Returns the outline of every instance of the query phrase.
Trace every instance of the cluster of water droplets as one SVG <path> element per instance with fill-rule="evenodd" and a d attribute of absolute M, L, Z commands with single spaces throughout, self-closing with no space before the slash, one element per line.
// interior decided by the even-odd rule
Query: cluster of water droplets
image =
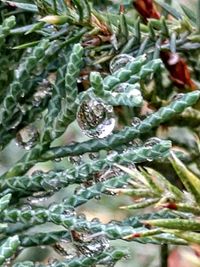
<path fill-rule="evenodd" d="M 103 101 L 99 98 L 95 98 L 87 96 L 84 100 L 83 100 L 78 109 L 77 114 L 77 121 L 79 126 L 84 134 L 90 137 L 97 138 L 103 138 L 111 134 L 115 126 L 115 119 L 112 105 L 108 105 Z"/>
<path fill-rule="evenodd" d="M 38 131 L 36 127 L 32 125 L 28 125 L 20 130 L 16 135 L 16 144 L 23 148 L 27 150 L 30 150 L 37 142 L 39 135 Z"/>

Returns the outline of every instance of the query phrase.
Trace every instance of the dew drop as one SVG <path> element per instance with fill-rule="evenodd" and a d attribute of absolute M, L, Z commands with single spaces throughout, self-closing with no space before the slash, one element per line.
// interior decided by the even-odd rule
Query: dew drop
<path fill-rule="evenodd" d="M 61 158 L 55 158 L 54 160 L 55 162 L 59 162 L 63 159 Z"/>
<path fill-rule="evenodd" d="M 130 84 L 128 83 L 121 83 L 117 85 L 113 88 L 113 92 L 118 93 L 125 93 L 128 89 L 130 86 Z"/>
<path fill-rule="evenodd" d="M 113 177 L 114 176 L 118 176 L 123 174 L 123 172 L 120 168 L 116 166 L 112 166 L 111 169 Z"/>
<path fill-rule="evenodd" d="M 107 190 L 106 189 L 105 194 L 112 196 L 116 196 L 118 194 L 114 192 L 109 190 Z"/>
<path fill-rule="evenodd" d="M 41 176 L 45 173 L 41 170 L 34 170 L 36 171 L 32 172 L 31 176 Z"/>
<path fill-rule="evenodd" d="M 89 153 L 88 156 L 91 160 L 95 160 L 99 158 L 99 153 Z"/>
<path fill-rule="evenodd" d="M 70 163 L 79 165 L 80 164 L 82 163 L 82 156 L 80 155 L 78 156 L 71 156 L 68 158 L 70 162 Z"/>
<path fill-rule="evenodd" d="M 19 131 L 16 135 L 16 144 L 22 147 L 27 150 L 30 150 L 36 143 L 39 136 L 37 129 L 32 125 L 28 125 Z"/>
<path fill-rule="evenodd" d="M 116 151 L 110 151 L 107 157 L 109 161 L 111 159 L 112 159 L 117 156 L 118 156 L 118 152 Z"/>
<path fill-rule="evenodd" d="M 145 147 L 151 147 L 155 145 L 160 143 L 161 139 L 160 139 L 156 137 L 152 137 L 154 138 L 149 138 L 144 144 Z"/>
<path fill-rule="evenodd" d="M 101 254 L 104 251 L 109 248 L 109 243 L 107 239 L 104 234 L 104 233 L 101 232 L 92 234 L 93 233 L 85 232 L 78 232 L 73 230 L 71 231 L 72 241 L 73 245 L 76 247 L 77 251 L 86 256 L 91 257 L 95 255 Z"/>
<path fill-rule="evenodd" d="M 58 262 L 58 260 L 54 258 L 49 258 L 48 261 L 49 266 L 51 267 L 55 266 Z"/>
<path fill-rule="evenodd" d="M 28 110 L 28 106 L 26 105 L 19 105 L 19 109 L 21 110 L 22 114 L 24 114 L 25 115 Z"/>
<path fill-rule="evenodd" d="M 77 195 L 81 194 L 85 189 L 85 186 L 83 185 L 79 185 L 81 186 L 77 186 L 74 190 L 74 194 Z"/>
<path fill-rule="evenodd" d="M 41 202 L 42 202 L 46 201 L 49 197 L 53 195 L 54 191 L 50 191 L 46 192 L 43 191 L 39 192 L 34 192 L 32 196 L 28 197 L 27 200 L 30 204 L 35 204 L 35 205 Z"/>
<path fill-rule="evenodd" d="M 109 245 L 108 241 L 104 235 L 99 235 L 101 236 L 98 236 L 91 240 L 91 243 L 90 241 L 87 247 L 87 250 L 89 250 L 89 253 L 87 254 L 93 255 L 97 254 L 101 254 L 104 251 L 109 247 Z"/>
<path fill-rule="evenodd" d="M 85 214 L 81 213 L 77 215 L 77 219 L 84 220 L 86 220 L 86 218 Z"/>
<path fill-rule="evenodd" d="M 92 223 L 96 223 L 99 224 L 100 222 L 99 218 L 95 218 L 97 217 L 93 218 L 91 221 Z"/>
<path fill-rule="evenodd" d="M 175 101 L 180 99 L 186 94 L 180 93 L 178 94 L 177 94 L 174 96 L 173 96 L 172 100 Z"/>
<path fill-rule="evenodd" d="M 21 211 L 25 212 L 24 211 L 32 210 L 32 209 L 31 205 L 27 204 L 25 204 L 21 207 Z"/>
<path fill-rule="evenodd" d="M 55 178 L 53 179 L 49 179 L 45 177 L 44 177 L 42 181 L 42 187 L 47 191 L 52 190 L 56 191 L 60 189 L 59 188 L 61 187 L 60 183 L 61 184 L 59 180 Z"/>
<path fill-rule="evenodd" d="M 136 167 L 137 166 L 133 163 L 129 163 L 128 165 L 127 163 L 127 168 L 131 169 L 129 170 L 134 170 Z"/>
<path fill-rule="evenodd" d="M 68 254 L 65 248 L 59 243 L 56 243 L 52 246 L 54 249 L 59 255 L 63 256 L 63 257 L 68 255 Z"/>
<path fill-rule="evenodd" d="M 75 209 L 71 208 L 69 208 L 64 211 L 64 215 L 68 217 L 75 216 L 76 214 Z"/>
<path fill-rule="evenodd" d="M 138 138 L 135 138 L 132 142 L 132 147 L 137 148 L 142 146 L 143 144 L 142 140 Z"/>
<path fill-rule="evenodd" d="M 12 116 L 12 120 L 8 122 L 10 123 L 7 125 L 8 124 L 4 124 L 4 120 L 2 120 L 2 125 L 4 125 L 4 126 L 7 130 L 14 129 L 21 123 L 23 117 L 23 113 L 20 111 L 16 111 L 16 113 Z"/>
<path fill-rule="evenodd" d="M 113 225 L 120 225 L 120 222 L 116 220 L 112 220 L 108 222 L 110 223 L 108 224 Z"/>
<path fill-rule="evenodd" d="M 52 87 L 50 82 L 48 80 L 44 79 L 40 85 L 38 87 L 37 91 L 34 93 L 33 98 L 32 104 L 36 107 L 37 107 L 41 104 L 42 100 L 46 98 L 47 96 L 51 96 Z"/>
<path fill-rule="evenodd" d="M 80 127 L 84 134 L 90 137 L 101 138 L 103 138 L 111 134 L 115 126 L 115 120 L 113 111 L 113 107 L 109 105 L 106 105 L 101 99 L 95 98 L 90 98 L 88 99 L 83 101 L 79 107 L 77 114 L 77 121 Z"/>
<path fill-rule="evenodd" d="M 135 58 L 129 55 L 125 54 L 120 54 L 116 56 L 111 60 L 110 65 L 110 72 L 113 73 L 124 67 L 125 67 L 126 64 L 134 60 Z"/>
<path fill-rule="evenodd" d="M 96 200 L 100 200 L 101 198 L 101 196 L 100 195 L 97 195 L 94 197 Z"/>
<path fill-rule="evenodd" d="M 136 117 L 135 116 L 132 120 L 131 125 L 134 127 L 138 127 L 139 126 L 141 122 L 140 118 Z"/>

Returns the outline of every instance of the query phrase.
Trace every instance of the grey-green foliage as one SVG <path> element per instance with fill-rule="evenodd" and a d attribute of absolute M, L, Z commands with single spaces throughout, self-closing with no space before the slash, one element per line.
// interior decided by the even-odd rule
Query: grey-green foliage
<path fill-rule="evenodd" d="M 41 266 L 113 266 L 129 253 L 121 247 L 111 247 L 109 240 L 123 240 L 130 242 L 183 245 L 200 244 L 199 223 L 198 217 L 200 213 L 199 204 L 200 192 L 199 167 L 200 140 L 199 133 L 199 103 L 200 93 L 197 82 L 191 89 L 185 86 L 189 80 L 199 76 L 199 62 L 195 58 L 199 48 L 199 18 L 188 7 L 182 6 L 187 19 L 170 5 L 157 1 L 167 15 L 168 12 L 174 19 L 170 21 L 163 16 L 160 20 L 150 19 L 146 25 L 122 12 L 118 15 L 119 6 L 106 1 L 88 1 L 76 0 L 68 1 L 35 1 L 1 1 L 0 6 L 1 21 L 0 32 L 0 52 L 3 69 L 0 78 L 0 150 L 6 148 L 15 138 L 22 147 L 30 149 L 11 166 L 0 176 L 0 264 L 9 264 L 16 267 Z M 122 197 L 123 204 L 116 212 L 127 214 L 124 210 L 140 209 L 139 215 L 129 215 L 123 220 L 102 223 L 102 217 L 91 220 L 84 216 L 86 204 L 105 195 L 113 203 L 118 196 L 130 196 L 130 201 Z M 31 262 L 25 257 L 20 263 L 18 254 L 26 248 L 48 246 L 60 254 L 60 260 L 53 261 L 48 264 Z M 182 74 L 177 77 L 177 68 L 167 72 L 164 66 L 164 60 L 160 54 L 163 50 L 167 53 L 172 53 L 177 60 L 184 55 L 187 63 L 193 71 L 193 76 L 184 69 L 178 69 Z M 56 203 L 51 203 L 51 196 L 63 189 L 70 191 L 73 184 L 80 187 Z M 121 62 L 116 65 L 116 71 L 109 70 L 110 60 L 121 53 Z M 69 126 L 76 120 L 80 126 L 73 133 L 73 139 L 77 142 L 70 143 Z M 74 251 L 70 256 L 61 242 L 66 240 Z M 175 87 L 180 76 L 185 79 L 185 83 L 181 88 Z M 81 136 L 88 134 L 90 138 L 85 141 L 78 142 L 77 133 Z M 53 162 L 68 158 L 71 162 L 57 165 Z M 44 162 L 48 171 L 38 170 L 38 164 Z M 38 227 L 47 223 L 51 223 L 51 227 L 44 231 Z M 128 11 L 134 11 L 130 0 L 125 6 Z M 37 202 L 45 197 L 48 199 L 48 204 Z M 189 130 L 187 135 L 182 134 L 182 126 Z M 190 164 L 196 167 L 196 175 L 191 171 Z M 79 206 L 83 207 L 83 215 L 76 211 Z M 150 206 L 152 210 L 144 213 L 142 209 Z M 179 178 L 184 188 L 174 182 Z M 98 135 L 101 131 L 105 134 L 103 139 Z M 178 129 L 178 138 L 175 132 L 173 126 Z M 32 167 L 37 168 L 36 172 L 30 172 Z M 175 97 L 179 89 L 183 93 Z M 2 150 L 2 155 L 9 153 Z M 109 125 L 116 127 L 110 130 Z M 67 144 L 63 144 L 63 140 L 67 140 Z M 107 12 L 105 7 L 113 12 Z M 172 131 L 172 138 L 168 129 Z"/>

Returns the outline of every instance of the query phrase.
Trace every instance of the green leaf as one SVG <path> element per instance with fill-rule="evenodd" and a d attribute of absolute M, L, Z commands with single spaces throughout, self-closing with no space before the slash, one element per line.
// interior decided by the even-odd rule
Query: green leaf
<path fill-rule="evenodd" d="M 177 158 L 173 152 L 171 152 L 171 156 L 170 160 L 177 174 L 186 188 L 194 197 L 198 204 L 200 204 L 200 179 L 187 169 L 185 165 Z"/>
<path fill-rule="evenodd" d="M 166 3 L 163 2 L 159 0 L 155 0 L 156 3 L 161 6 L 161 7 L 175 18 L 178 19 L 182 19 L 182 16 L 177 10 Z"/>
<path fill-rule="evenodd" d="M 2 264 L 14 254 L 18 248 L 20 244 L 20 242 L 18 236 L 12 236 L 14 237 L 9 237 L 0 247 L 0 264 Z"/>
<path fill-rule="evenodd" d="M 186 230 L 193 231 L 199 231 L 200 227 L 200 223 L 199 220 L 191 219 L 182 219 L 176 218 L 178 219 L 163 219 L 149 220 L 141 221 L 147 226 L 162 227 L 164 228 L 181 230 L 188 231 Z"/>
<path fill-rule="evenodd" d="M 181 4 L 181 8 L 182 8 L 185 14 L 192 22 L 196 24 L 196 16 L 194 12 L 187 6 L 183 4 Z"/>
<path fill-rule="evenodd" d="M 34 42 L 27 43 L 13 47 L 12 49 L 23 49 L 36 46 L 40 41 L 32 41 Z"/>
<path fill-rule="evenodd" d="M 7 207 L 9 204 L 11 198 L 11 194 L 8 194 L 4 196 L 0 199 L 0 212 L 4 210 L 6 207 L 7 209 Z"/>

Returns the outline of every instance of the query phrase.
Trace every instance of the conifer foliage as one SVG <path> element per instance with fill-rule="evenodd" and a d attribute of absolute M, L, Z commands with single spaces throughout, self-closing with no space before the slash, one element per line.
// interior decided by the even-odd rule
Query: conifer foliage
<path fill-rule="evenodd" d="M 14 1 L 0 0 L 0 148 L 1 172 L 0 181 L 0 265 L 18 267 L 49 266 L 53 267 L 104 266 L 118 266 L 130 254 L 123 246 L 112 244 L 112 240 L 123 240 L 127 242 L 149 243 L 161 246 L 161 267 L 167 266 L 167 245 L 200 245 L 200 136 L 199 132 L 200 116 L 200 96 L 199 85 L 200 63 L 200 0 L 195 1 L 196 8 L 185 5 L 183 1 L 139 0 L 117 1 L 73 0 L 19 0 Z M 121 220 L 104 222 L 103 218 L 105 205 L 112 203 L 119 203 L 119 198 L 121 203 L 114 212 L 121 214 Z M 21 256 L 30 248 L 35 249 L 50 248 L 51 252 L 40 261 Z M 102 208 L 101 216 L 92 219 L 87 216 L 91 211 L 91 204 L 98 201 Z M 3 157 L 8 156 L 11 148 L 17 159 L 14 164 L 4 165 Z M 20 156 L 13 145 L 15 140 L 21 149 Z M 56 196 L 65 189 L 66 197 L 62 199 Z M 200 261 L 197 254 L 191 261 Z M 109 201 L 100 201 L 106 197 Z M 80 142 L 78 136 L 85 140 Z"/>

